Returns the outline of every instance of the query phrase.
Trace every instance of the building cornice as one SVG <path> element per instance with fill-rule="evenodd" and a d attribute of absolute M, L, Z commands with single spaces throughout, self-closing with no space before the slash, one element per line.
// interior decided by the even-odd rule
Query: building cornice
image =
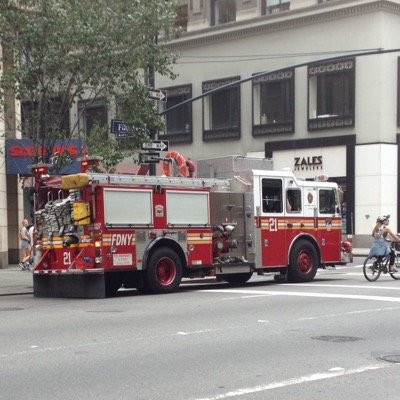
<path fill-rule="evenodd" d="M 166 42 L 166 45 L 173 51 L 179 51 L 187 48 L 203 46 L 208 44 L 222 42 L 244 37 L 257 35 L 265 33 L 297 28 L 308 25 L 324 23 L 329 21 L 382 11 L 400 15 L 400 3 L 387 0 L 377 0 L 373 1 L 363 0 L 350 1 L 346 0 L 329 2 L 299 9 L 283 12 L 280 14 L 269 15 L 243 21 L 230 23 L 214 27 L 186 33 L 179 38 Z"/>

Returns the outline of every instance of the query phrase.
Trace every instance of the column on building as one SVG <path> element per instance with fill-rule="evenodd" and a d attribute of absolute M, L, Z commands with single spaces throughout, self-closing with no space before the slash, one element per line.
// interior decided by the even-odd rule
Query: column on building
<path fill-rule="evenodd" d="M 356 152 L 355 175 L 357 184 L 355 194 L 355 202 L 357 210 L 356 215 L 356 224 L 358 232 L 364 233 L 371 232 L 376 220 L 377 216 L 384 214 L 391 214 L 390 222 L 393 232 L 397 230 L 396 224 L 397 218 L 397 167 L 398 163 L 397 156 L 398 149 L 397 144 L 381 143 L 373 143 L 356 146 Z"/>

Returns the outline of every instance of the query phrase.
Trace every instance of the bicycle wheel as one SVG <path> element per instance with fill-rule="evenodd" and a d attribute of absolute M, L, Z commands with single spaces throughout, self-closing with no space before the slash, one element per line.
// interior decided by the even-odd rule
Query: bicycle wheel
<path fill-rule="evenodd" d="M 366 279 L 371 282 L 376 281 L 379 277 L 381 273 L 381 261 L 378 261 L 376 257 L 367 257 L 364 262 L 363 267 L 363 272 Z"/>
<path fill-rule="evenodd" d="M 396 280 L 400 280 L 400 253 L 395 255 L 395 262 L 394 266 L 397 270 L 397 272 L 391 272 L 389 271 L 390 276 L 394 279 Z"/>

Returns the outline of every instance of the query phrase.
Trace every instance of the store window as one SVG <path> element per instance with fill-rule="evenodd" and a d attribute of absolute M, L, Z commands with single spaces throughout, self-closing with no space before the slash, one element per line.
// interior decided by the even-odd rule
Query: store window
<path fill-rule="evenodd" d="M 280 12 L 289 10 L 290 8 L 290 0 L 263 0 L 262 3 L 262 14 L 272 14 Z"/>
<path fill-rule="evenodd" d="M 86 135 L 90 135 L 90 133 L 94 127 L 105 128 L 108 124 L 108 115 L 107 106 L 105 100 L 101 99 L 99 99 L 92 101 L 94 100 L 81 101 L 78 103 L 79 125 L 79 131 Z"/>
<path fill-rule="evenodd" d="M 290 133 L 294 132 L 294 69 L 285 71 L 263 75 L 253 79 L 253 136 L 281 133 Z"/>
<path fill-rule="evenodd" d="M 166 129 L 164 132 L 160 132 L 160 136 L 174 143 L 192 143 L 192 103 L 190 102 L 180 106 L 176 107 L 164 114 L 165 116 L 165 125 Z M 167 93 L 167 101 L 164 103 L 159 103 L 160 111 L 167 110 L 184 102 L 192 98 L 192 85 L 181 85 L 181 86 L 165 88 L 164 89 Z"/>
<path fill-rule="evenodd" d="M 263 178 L 262 181 L 262 211 L 265 213 L 282 213 L 283 209 L 282 194 L 282 179 L 275 179 Z"/>
<path fill-rule="evenodd" d="M 38 108 L 38 102 L 30 101 L 21 101 L 21 126 L 22 136 L 25 138 L 41 138 L 43 130 L 42 127 L 46 126 L 46 132 L 56 133 L 60 135 L 60 137 L 68 137 L 70 133 L 70 115 L 69 106 L 63 105 L 60 97 L 50 98 L 47 103 L 43 121 L 39 119 Z"/>
<path fill-rule="evenodd" d="M 211 0 L 212 21 L 212 25 L 219 25 L 236 21 L 236 0 Z"/>
<path fill-rule="evenodd" d="M 217 90 L 215 90 L 221 87 L 232 84 L 240 79 L 238 76 L 232 78 L 203 82 L 202 88 L 204 93 L 211 91 L 216 91 L 203 98 L 203 124 L 204 128 L 203 135 L 204 140 L 236 138 L 240 138 L 240 84 Z"/>
<path fill-rule="evenodd" d="M 355 109 L 355 58 L 325 63 L 313 64 L 308 67 L 308 83 L 309 87 L 308 112 L 308 130 L 314 130 L 347 127 L 353 127 L 355 119 L 354 111 Z"/>

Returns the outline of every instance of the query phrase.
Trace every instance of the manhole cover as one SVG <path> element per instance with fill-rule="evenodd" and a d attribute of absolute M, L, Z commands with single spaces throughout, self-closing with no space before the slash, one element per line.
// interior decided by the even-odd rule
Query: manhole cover
<path fill-rule="evenodd" d="M 400 363 L 400 355 L 387 355 L 385 356 L 379 357 L 378 359 L 389 362 L 394 363 Z"/>
<path fill-rule="evenodd" d="M 23 310 L 23 308 L 17 307 L 0 307 L 0 312 L 5 311 L 19 311 Z"/>
<path fill-rule="evenodd" d="M 345 336 L 337 336 L 327 335 L 325 336 L 318 336 L 312 337 L 312 339 L 317 340 L 332 342 L 353 342 L 361 340 L 363 340 L 363 339 L 359 337 Z"/>

